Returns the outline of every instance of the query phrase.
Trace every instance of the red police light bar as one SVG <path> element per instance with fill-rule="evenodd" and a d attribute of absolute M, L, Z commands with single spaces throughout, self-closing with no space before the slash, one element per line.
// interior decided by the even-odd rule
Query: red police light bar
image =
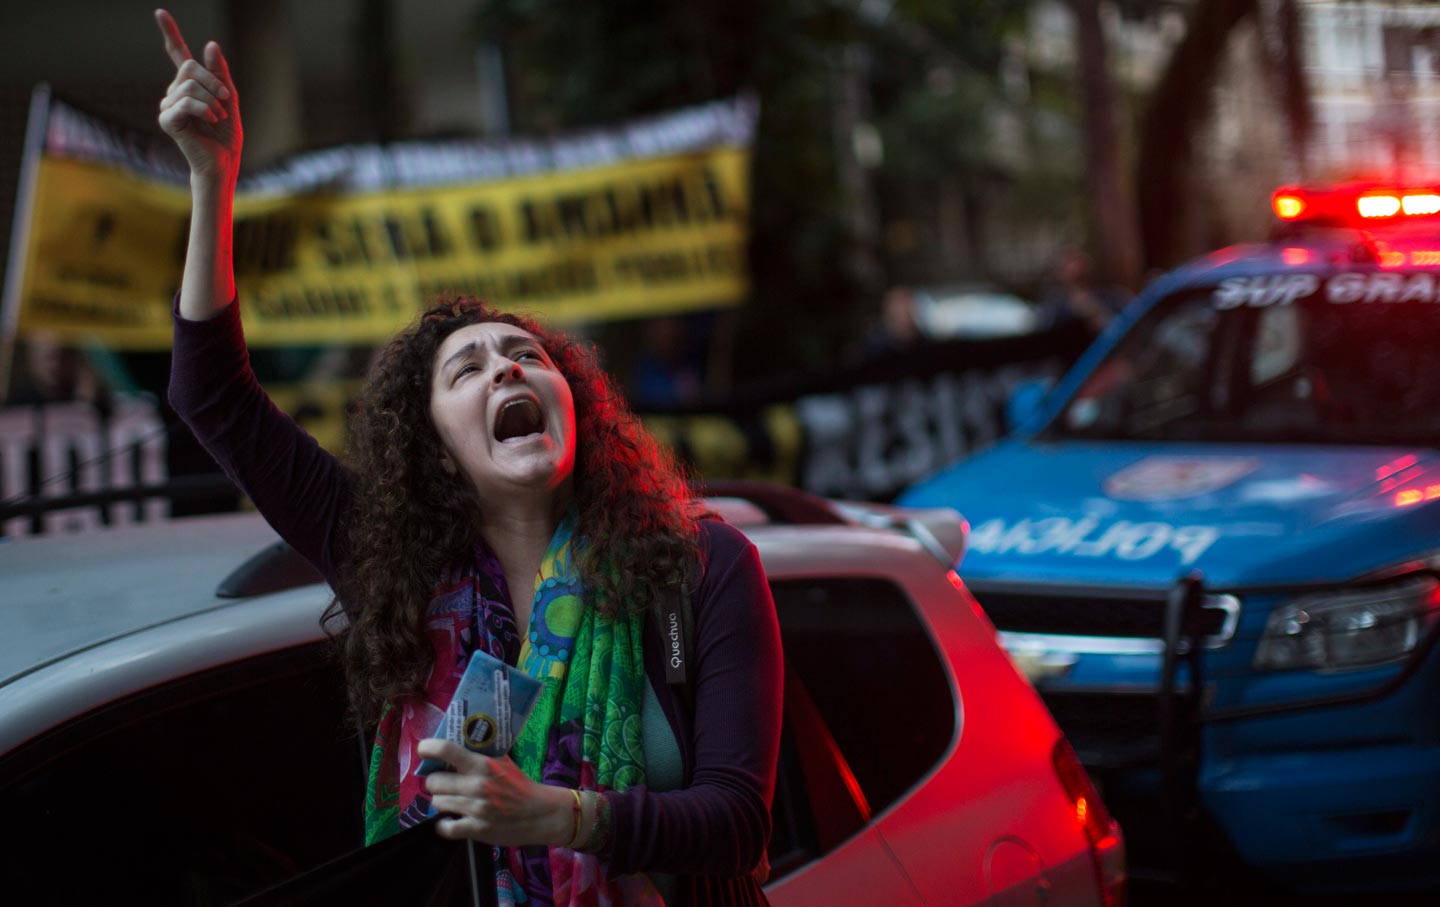
<path fill-rule="evenodd" d="M 1278 217 L 1283 220 L 1294 220 L 1304 213 L 1307 207 L 1304 197 L 1296 193 L 1286 192 L 1282 190 L 1276 192 L 1272 197 L 1272 207 Z"/>
<path fill-rule="evenodd" d="M 1412 187 L 1398 187 L 1370 184 L 1351 184 L 1341 186 L 1317 188 L 1290 186 L 1279 188 L 1272 195 L 1272 207 L 1278 219 L 1287 222 L 1325 222 L 1338 225 L 1383 221 L 1399 221 L 1440 215 L 1440 189 L 1434 186 Z"/>
<path fill-rule="evenodd" d="M 1400 213 L 1402 209 L 1402 199 L 1396 195 L 1387 193 L 1363 195 L 1356 200 L 1356 210 L 1361 217 L 1367 219 L 1392 217 Z"/>
<path fill-rule="evenodd" d="M 1416 216 L 1432 215 L 1440 212 L 1440 195 L 1431 193 L 1423 194 L 1409 194 L 1402 196 L 1401 201 L 1402 212 L 1407 215 Z"/>

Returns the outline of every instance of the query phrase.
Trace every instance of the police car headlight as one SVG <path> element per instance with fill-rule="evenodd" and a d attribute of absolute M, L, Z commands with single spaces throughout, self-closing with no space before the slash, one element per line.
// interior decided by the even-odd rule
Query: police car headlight
<path fill-rule="evenodd" d="M 1384 586 L 1308 595 L 1275 610 L 1270 616 L 1255 655 L 1256 669 L 1335 669 L 1375 665 L 1400 659 L 1411 653 L 1440 614 L 1440 580 L 1427 574 Z"/>

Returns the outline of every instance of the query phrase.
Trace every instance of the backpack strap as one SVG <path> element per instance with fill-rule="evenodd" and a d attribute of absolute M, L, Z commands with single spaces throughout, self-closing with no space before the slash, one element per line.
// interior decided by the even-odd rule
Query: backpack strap
<path fill-rule="evenodd" d="M 667 685 L 689 712 L 693 714 L 693 671 L 694 629 L 693 608 L 689 584 L 667 587 L 656 599 L 653 609 L 662 643 Z"/>
<path fill-rule="evenodd" d="M 668 586 L 656 600 L 651 610 L 656 620 L 663 645 L 667 685 L 693 718 L 694 712 L 693 671 L 694 627 L 692 593 L 688 582 L 675 586 Z M 762 851 L 759 862 L 750 874 L 757 889 L 768 880 L 771 870 L 768 853 Z"/>

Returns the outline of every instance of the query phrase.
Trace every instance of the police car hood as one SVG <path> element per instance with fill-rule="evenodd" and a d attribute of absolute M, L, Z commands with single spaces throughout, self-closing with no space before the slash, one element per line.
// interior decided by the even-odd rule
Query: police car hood
<path fill-rule="evenodd" d="M 951 505 L 966 515 L 972 530 L 959 573 L 967 579 L 1164 587 L 1190 571 L 1201 570 L 1211 588 L 1346 580 L 1428 552 L 1440 545 L 1440 456 L 1434 450 L 1366 447 L 1011 441 L 940 473 L 902 495 L 898 503 L 917 506 Z"/>

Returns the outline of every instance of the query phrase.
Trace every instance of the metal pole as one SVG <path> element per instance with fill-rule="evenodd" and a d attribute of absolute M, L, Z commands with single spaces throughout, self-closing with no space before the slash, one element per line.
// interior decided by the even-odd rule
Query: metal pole
<path fill-rule="evenodd" d="M 18 325 L 31 226 L 40 164 L 44 149 L 51 104 L 51 92 L 47 83 L 36 86 L 32 92 L 13 218 L 11 238 L 3 298 L 0 302 L 0 402 L 7 397 Z"/>
<path fill-rule="evenodd" d="M 1163 794 L 1177 872 L 1182 885 L 1195 881 L 1196 852 L 1201 844 L 1197 833 L 1199 816 L 1197 799 L 1199 755 L 1198 725 L 1195 720 L 1200 693 L 1199 644 L 1193 634 L 1194 616 L 1202 599 L 1203 581 L 1199 572 L 1184 577 L 1175 585 L 1166 601 L 1164 620 L 1164 649 L 1159 697 L 1160 751 Z M 1179 675 L 1182 665 L 1187 669 L 1185 691 L 1180 688 Z"/>

